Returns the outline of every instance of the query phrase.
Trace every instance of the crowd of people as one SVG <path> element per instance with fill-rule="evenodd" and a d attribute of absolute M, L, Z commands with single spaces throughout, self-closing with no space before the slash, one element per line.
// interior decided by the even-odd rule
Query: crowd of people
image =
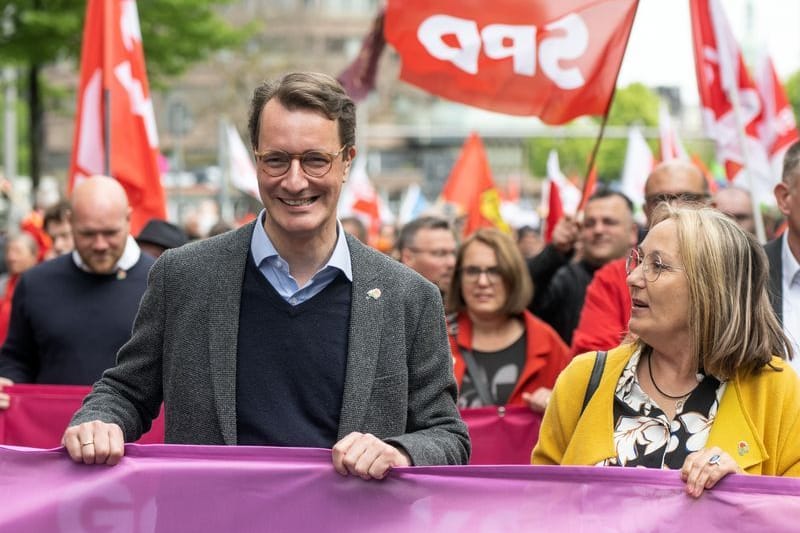
<path fill-rule="evenodd" d="M 367 245 L 365 226 L 356 218 L 337 220 L 336 204 L 355 155 L 355 106 L 335 79 L 317 73 L 293 73 L 255 88 L 248 124 L 264 209 L 254 222 L 210 238 L 190 242 L 177 226 L 153 220 L 135 240 L 130 234 L 128 205 L 123 189 L 111 177 L 93 177 L 76 186 L 69 204 L 59 204 L 46 213 L 43 226 L 52 239 L 51 257 L 37 266 L 38 242 L 23 235 L 7 240 L 8 277 L 0 307 L 0 333 L 8 332 L 0 352 L 0 386 L 18 382 L 95 385 L 64 434 L 64 445 L 75 462 L 116 464 L 124 454 L 124 445 L 145 433 L 163 405 L 166 414 L 165 439 L 170 443 L 308 446 L 331 448 L 333 466 L 339 474 L 381 479 L 396 466 L 467 463 L 471 443 L 458 409 L 519 404 L 544 415 L 539 438 L 531 462 L 679 469 L 689 494 L 696 497 L 730 473 L 800 476 L 800 447 L 793 437 L 800 409 L 797 354 L 800 325 L 800 142 L 789 149 L 775 199 L 787 222 L 785 232 L 763 247 L 755 240 L 751 199 L 746 190 L 730 187 L 711 195 L 703 173 L 687 161 L 659 163 L 646 180 L 644 212 L 649 230 L 635 224 L 633 203 L 622 193 L 603 188 L 593 193 L 580 216 L 564 216 L 545 245 L 534 228 L 520 228 L 515 238 L 496 229 L 482 229 L 468 236 L 457 235 L 450 220 L 428 214 L 400 227 L 391 256 Z M 8 396 L 0 392 L 0 408 L 8 407 Z"/>

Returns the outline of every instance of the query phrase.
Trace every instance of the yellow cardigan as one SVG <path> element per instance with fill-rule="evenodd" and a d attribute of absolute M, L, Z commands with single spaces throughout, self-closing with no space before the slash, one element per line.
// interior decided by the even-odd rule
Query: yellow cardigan
<path fill-rule="evenodd" d="M 771 364 L 783 371 L 776 371 L 766 367 L 756 374 L 749 376 L 737 376 L 729 382 L 721 400 L 716 418 L 711 428 L 706 447 L 718 446 L 732 456 L 745 472 L 755 474 L 800 477 L 800 377 L 785 361 L 774 357 Z M 538 442 L 532 453 L 532 464 L 593 465 L 617 455 L 613 438 L 613 408 L 614 394 L 619 377 L 633 353 L 633 345 L 624 345 L 609 351 L 604 372 L 597 389 L 582 416 L 580 412 L 595 357 L 593 352 L 577 356 L 558 378 L 541 426 Z"/>

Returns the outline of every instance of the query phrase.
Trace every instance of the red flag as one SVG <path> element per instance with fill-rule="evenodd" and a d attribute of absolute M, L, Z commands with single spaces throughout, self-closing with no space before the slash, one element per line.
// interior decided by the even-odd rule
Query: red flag
<path fill-rule="evenodd" d="M 742 55 L 728 24 L 718 0 L 690 0 L 696 70 L 705 129 L 708 135 L 716 141 L 718 158 L 723 161 L 728 179 L 732 181 L 738 178 L 742 169 L 747 165 L 749 176 L 753 181 L 753 195 L 757 202 L 775 203 L 772 191 L 775 180 L 770 174 L 766 152 L 758 139 L 757 124 L 761 119 L 762 105 L 755 85 L 745 66 Z M 738 100 L 738 114 L 734 108 L 734 99 Z M 749 181 L 740 184 L 749 188 Z"/>
<path fill-rule="evenodd" d="M 757 125 L 758 135 L 773 162 L 773 169 L 775 165 L 773 160 L 777 159 L 780 167 L 786 149 L 800 139 L 793 111 L 784 88 L 777 76 L 774 66 L 769 56 L 763 54 L 755 71 L 755 81 L 763 106 L 763 112 L 761 118 Z"/>
<path fill-rule="evenodd" d="M 546 218 L 545 241 L 547 243 L 551 242 L 554 228 L 560 219 L 564 216 L 564 212 L 558 184 L 553 180 L 549 179 L 548 208 L 548 213 Z"/>
<path fill-rule="evenodd" d="M 441 194 L 441 200 L 456 205 L 467 218 L 464 228 L 464 236 L 468 235 L 481 227 L 495 227 L 510 233 L 510 229 L 500 215 L 500 195 L 494 183 L 485 150 L 482 141 L 476 133 L 472 133 L 465 142 L 461 153 L 450 174 Z"/>
<path fill-rule="evenodd" d="M 131 232 L 136 235 L 150 218 L 166 218 L 165 197 L 157 161 L 158 139 L 152 103 L 147 80 L 137 8 L 135 0 L 88 0 L 81 58 L 81 71 L 73 147 L 69 178 L 69 191 L 81 180 L 92 175 L 108 173 L 124 186 L 132 209 Z M 106 171 L 104 161 L 107 148 L 105 144 L 105 124 L 110 124 L 110 170 Z M 110 120 L 104 121 L 104 93 L 110 96 Z"/>
<path fill-rule="evenodd" d="M 386 14 L 386 38 L 402 57 L 401 79 L 445 98 L 494 111 L 518 115 L 534 115 L 551 124 L 561 124 L 583 114 L 606 114 L 639 0 L 579 0 L 543 1 L 494 0 L 489 10 L 484 0 L 390 0 Z"/>

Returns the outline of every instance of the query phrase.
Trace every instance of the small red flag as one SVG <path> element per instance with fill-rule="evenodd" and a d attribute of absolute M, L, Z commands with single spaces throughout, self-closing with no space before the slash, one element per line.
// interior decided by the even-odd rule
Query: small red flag
<path fill-rule="evenodd" d="M 158 139 L 154 114 L 147 81 L 139 20 L 135 0 L 88 0 L 83 37 L 81 60 L 81 71 L 73 145 L 69 177 L 69 191 L 83 179 L 95 174 L 108 174 L 118 180 L 125 189 L 132 209 L 131 232 L 136 235 L 150 218 L 166 219 L 165 197 L 158 165 Z M 110 98 L 110 118 L 105 120 L 105 94 Z M 105 146 L 105 131 L 107 123 L 110 128 L 111 147 Z M 110 169 L 105 169 L 106 150 L 110 150 Z"/>
<path fill-rule="evenodd" d="M 510 233 L 510 228 L 503 220 L 500 214 L 500 195 L 494 183 L 485 150 L 482 142 L 479 136 L 473 132 L 466 141 L 458 160 L 451 171 L 450 175 L 442 190 L 441 199 L 448 203 L 455 204 L 467 217 L 463 232 L 465 237 L 481 227 L 495 227 Z"/>

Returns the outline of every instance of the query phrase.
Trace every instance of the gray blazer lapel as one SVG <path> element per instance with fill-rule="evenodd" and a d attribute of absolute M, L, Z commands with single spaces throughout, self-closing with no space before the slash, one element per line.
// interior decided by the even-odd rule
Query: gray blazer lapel
<path fill-rule="evenodd" d="M 231 235 L 218 260 L 214 285 L 209 288 L 208 300 L 209 320 L 210 327 L 208 332 L 212 387 L 219 423 L 225 444 L 235 445 L 237 439 L 236 416 L 236 380 L 238 329 L 242 284 L 246 262 L 249 258 L 249 248 L 255 221 L 239 229 Z"/>
<path fill-rule="evenodd" d="M 346 372 L 338 435 L 339 439 L 361 427 L 367 410 L 367 402 L 373 385 L 381 340 L 381 332 L 383 325 L 383 303 L 386 298 L 380 298 L 378 291 L 370 292 L 374 289 L 384 291 L 376 265 L 370 261 L 369 253 L 363 244 L 348 235 L 347 240 L 350 251 L 353 274 L 351 311 Z"/>
<path fill-rule="evenodd" d="M 769 275 L 768 286 L 769 298 L 775 312 L 782 325 L 782 261 L 781 257 L 782 247 L 782 238 L 777 238 L 763 246 L 769 262 Z"/>

